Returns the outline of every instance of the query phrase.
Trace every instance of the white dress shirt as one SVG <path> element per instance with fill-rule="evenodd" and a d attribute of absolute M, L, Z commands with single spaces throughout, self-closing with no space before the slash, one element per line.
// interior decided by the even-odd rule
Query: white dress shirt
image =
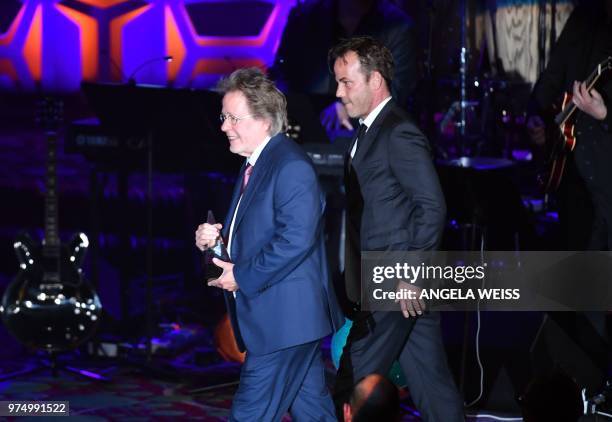
<path fill-rule="evenodd" d="M 393 97 L 389 96 L 383 100 L 375 109 L 371 111 L 365 119 L 359 119 L 359 123 L 366 125 L 366 134 L 369 129 L 374 121 L 381 111 L 382 109 Z M 354 157 L 357 147 L 357 143 L 360 141 L 357 139 L 354 144 L 350 154 L 351 158 L 355 158 Z"/>

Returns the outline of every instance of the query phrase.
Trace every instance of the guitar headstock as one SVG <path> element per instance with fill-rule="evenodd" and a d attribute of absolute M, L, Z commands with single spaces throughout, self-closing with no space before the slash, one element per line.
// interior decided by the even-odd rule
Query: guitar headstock
<path fill-rule="evenodd" d="M 61 99 L 52 97 L 45 97 L 36 103 L 36 121 L 37 125 L 47 132 L 56 132 L 63 120 L 63 102 Z"/>

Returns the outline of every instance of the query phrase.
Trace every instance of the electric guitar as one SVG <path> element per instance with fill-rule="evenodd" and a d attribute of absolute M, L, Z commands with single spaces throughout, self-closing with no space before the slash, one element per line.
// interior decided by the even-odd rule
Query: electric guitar
<path fill-rule="evenodd" d="M 575 128 L 575 117 L 577 108 L 572 100 L 573 94 L 566 91 L 562 103 L 561 110 L 554 118 L 554 124 L 551 125 L 551 135 L 547 134 L 546 150 L 545 154 L 545 170 L 538 175 L 538 184 L 544 193 L 551 193 L 557 190 L 560 184 L 565 168 L 566 163 L 568 156 L 574 149 L 576 145 Z M 585 81 L 586 87 L 590 91 L 604 73 L 612 68 L 612 57 L 609 57 L 597 66 Z"/>
<path fill-rule="evenodd" d="M 45 130 L 47 141 L 47 164 L 45 206 L 44 239 L 40 248 L 27 234 L 20 234 L 13 244 L 19 264 L 19 272 L 3 294 L 0 304 L 0 315 L 9 332 L 26 346 L 51 352 L 65 351 L 75 348 L 93 333 L 100 320 L 102 309 L 100 301 L 97 295 L 84 278 L 82 267 L 89 241 L 84 233 L 77 233 L 66 247 L 60 243 L 58 227 L 57 166 L 56 152 L 57 148 L 57 130 L 62 110 L 62 103 L 55 100 L 47 99 L 39 107 L 39 120 Z"/>

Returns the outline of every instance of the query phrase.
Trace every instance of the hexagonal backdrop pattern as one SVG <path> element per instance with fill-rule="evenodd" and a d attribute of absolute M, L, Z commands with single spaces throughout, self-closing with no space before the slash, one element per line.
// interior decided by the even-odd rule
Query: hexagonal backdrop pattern
<path fill-rule="evenodd" d="M 149 83 L 172 86 L 206 88 L 212 85 L 222 76 L 241 66 L 257 66 L 265 68 L 271 64 L 290 10 L 296 0 L 247 0 L 241 1 L 193 0 L 1 0 L 0 5 L 0 89 L 32 91 L 38 89 L 65 92 L 77 91 L 82 80 L 104 82 L 124 82 L 132 76 L 138 83 Z M 169 63 L 161 59 L 168 54 L 175 59 Z"/>

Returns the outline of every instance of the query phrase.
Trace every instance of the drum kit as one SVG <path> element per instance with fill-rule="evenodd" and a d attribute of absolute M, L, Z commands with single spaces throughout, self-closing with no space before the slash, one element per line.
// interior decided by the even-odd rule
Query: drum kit
<path fill-rule="evenodd" d="M 469 79 L 469 100 L 454 99 L 448 93 L 454 92 L 459 84 L 458 78 L 448 78 L 437 81 L 438 96 L 440 103 L 432 116 L 434 132 L 429 134 L 435 146 L 438 163 L 444 165 L 453 165 L 463 167 L 479 164 L 482 157 L 486 162 L 485 166 L 489 168 L 495 159 L 499 160 L 500 167 L 506 167 L 509 161 L 513 163 L 531 160 L 528 137 L 526 131 L 526 105 L 530 87 L 526 82 L 487 77 L 474 77 Z"/>
<path fill-rule="evenodd" d="M 475 73 L 470 72 L 471 54 L 467 37 L 468 1 L 462 0 L 459 6 L 460 18 L 460 42 L 457 59 L 458 68 L 456 74 L 441 78 L 432 77 L 431 58 L 426 63 L 426 73 L 430 78 L 422 86 L 429 86 L 428 92 L 423 92 L 425 105 L 421 110 L 428 110 L 421 117 L 421 123 L 432 141 L 440 165 L 465 167 L 475 165 L 480 166 L 480 157 L 486 157 L 486 166 L 491 167 L 493 159 L 499 159 L 499 167 L 506 167 L 509 159 L 512 163 L 531 160 L 530 148 L 526 128 L 526 110 L 531 88 L 529 83 L 521 79 L 501 76 L 483 72 L 480 59 Z M 470 160 L 460 160 L 468 156 Z"/>

